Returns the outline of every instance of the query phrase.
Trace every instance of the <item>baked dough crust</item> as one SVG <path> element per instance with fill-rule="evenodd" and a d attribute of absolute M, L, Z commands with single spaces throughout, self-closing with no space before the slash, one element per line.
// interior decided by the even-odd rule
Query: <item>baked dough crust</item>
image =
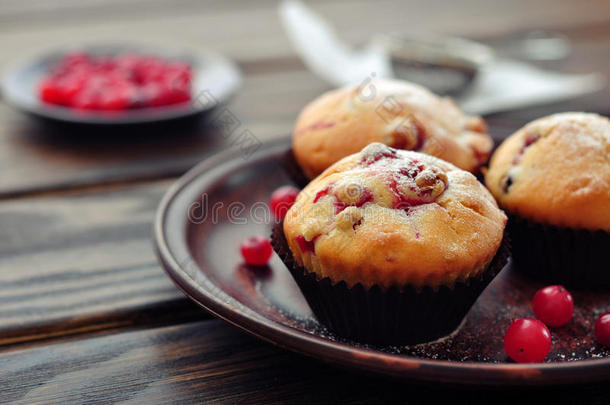
<path fill-rule="evenodd" d="M 494 154 L 485 177 L 487 186 L 504 209 L 527 219 L 541 223 L 573 228 L 610 231 L 610 120 L 597 114 L 572 112 L 557 114 L 538 119 L 526 125 L 504 141 Z"/>
<path fill-rule="evenodd" d="M 451 286 L 457 281 L 464 281 L 481 273 L 492 260 L 502 241 L 506 218 L 487 189 L 471 174 L 445 161 L 422 153 L 393 149 L 379 143 L 374 143 L 334 164 L 302 190 L 285 217 L 283 227 L 288 244 L 297 263 L 321 277 L 330 277 L 333 282 L 346 281 L 349 286 L 360 283 L 367 287 L 376 285 L 383 287 L 412 285 L 416 287 L 445 285 Z"/>
<path fill-rule="evenodd" d="M 341 158 L 359 151 L 370 143 L 378 142 L 400 149 L 415 150 L 442 158 L 465 170 L 476 172 L 488 159 L 493 147 L 493 141 L 487 133 L 487 128 L 482 118 L 465 115 L 451 99 L 439 97 L 422 87 L 408 82 L 376 79 L 365 86 L 349 86 L 323 94 L 304 108 L 295 125 L 292 146 L 295 157 L 307 177 L 312 179 Z"/>

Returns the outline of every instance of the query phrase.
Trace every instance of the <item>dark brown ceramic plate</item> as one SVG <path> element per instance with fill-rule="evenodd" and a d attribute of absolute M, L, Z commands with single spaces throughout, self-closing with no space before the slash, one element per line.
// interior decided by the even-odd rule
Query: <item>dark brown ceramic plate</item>
<path fill-rule="evenodd" d="M 206 310 L 253 335 L 284 348 L 340 365 L 414 381 L 430 381 L 457 384 L 498 385 L 536 385 L 578 383 L 610 379 L 610 351 L 595 342 L 592 336 L 593 323 L 597 316 L 610 309 L 610 294 L 574 292 L 576 307 L 574 318 L 568 326 L 552 329 L 553 343 L 552 350 L 545 363 L 525 365 L 510 362 L 503 351 L 503 334 L 513 318 L 532 316 L 530 300 L 541 284 L 523 278 L 507 266 L 485 291 L 468 315 L 464 324 L 453 336 L 442 341 L 410 347 L 371 347 L 339 339 L 317 323 L 288 271 L 276 256 L 267 267 L 251 268 L 242 264 L 238 248 L 241 241 L 254 234 L 269 235 L 271 226 L 266 203 L 272 190 L 291 181 L 281 162 L 289 144 L 287 140 L 265 145 L 251 155 L 244 154 L 242 150 L 229 151 L 201 163 L 182 178 L 168 191 L 159 208 L 154 229 L 155 244 L 161 262 L 177 286 Z"/>

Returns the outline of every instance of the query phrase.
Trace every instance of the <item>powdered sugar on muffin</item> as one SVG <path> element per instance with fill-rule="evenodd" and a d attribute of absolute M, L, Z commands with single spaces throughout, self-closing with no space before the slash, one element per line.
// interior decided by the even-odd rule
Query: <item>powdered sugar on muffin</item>
<path fill-rule="evenodd" d="M 606 118 L 595 114 L 583 113 L 561 113 L 535 120 L 516 132 L 501 145 L 493 156 L 486 177 L 486 183 L 502 207 L 513 213 L 538 222 L 559 226 L 610 231 L 610 121 Z"/>
<path fill-rule="evenodd" d="M 378 285 L 384 287 L 395 285 L 433 286 L 452 285 L 457 281 L 463 281 L 483 271 L 495 254 L 502 240 L 506 218 L 489 193 L 473 176 L 449 163 L 426 154 L 394 149 L 375 142 L 358 153 L 338 161 L 310 183 L 299 195 L 284 221 L 284 233 L 294 257 L 299 264 L 323 277 L 329 276 L 335 282 L 343 280 L 350 285 L 361 283 L 366 286 Z"/>
<path fill-rule="evenodd" d="M 393 80 L 375 80 L 365 86 L 351 86 L 326 93 L 307 105 L 296 122 L 293 138 L 293 154 L 307 177 L 312 178 L 343 157 L 359 151 L 370 143 L 379 142 L 398 149 L 414 150 L 440 157 L 463 169 L 474 172 L 487 161 L 493 145 L 484 122 L 480 117 L 466 116 L 451 99 L 438 97 L 423 87 L 408 82 Z"/>

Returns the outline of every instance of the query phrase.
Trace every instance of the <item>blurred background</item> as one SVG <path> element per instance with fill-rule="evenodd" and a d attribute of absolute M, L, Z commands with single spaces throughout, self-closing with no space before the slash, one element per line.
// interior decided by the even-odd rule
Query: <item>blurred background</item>
<path fill-rule="evenodd" d="M 308 70 L 281 20 L 277 1 L 258 1 L 252 2 L 179 0 L 170 2 L 150 0 L 92 1 L 61 0 L 41 1 L 3 0 L 0 5 L 0 71 L 7 72 L 15 63 L 60 47 L 96 44 L 142 44 L 184 50 L 193 54 L 213 50 L 234 61 L 244 75 L 242 84 L 228 105 L 234 116 L 261 141 L 288 135 L 299 111 L 306 103 L 334 85 Z M 491 46 L 499 58 L 525 61 L 531 66 L 574 74 L 598 73 L 597 79 L 610 74 L 610 2 L 599 0 L 585 3 L 558 0 L 520 1 L 472 1 L 451 2 L 432 0 L 423 2 L 407 1 L 308 1 L 310 8 L 333 27 L 341 41 L 356 48 L 368 44 L 377 34 L 392 33 L 405 37 L 427 38 L 433 35 L 465 37 Z M 25 193 L 36 188 L 62 187 L 69 184 L 169 176 L 179 174 L 208 154 L 225 147 L 228 139 L 201 123 L 174 122 L 117 132 L 104 130 L 92 127 L 57 126 L 45 121 L 35 120 L 8 107 L 4 96 L 0 103 L 0 195 Z M 488 116 L 495 139 L 500 139 L 521 124 L 547 113 L 570 110 L 582 110 L 609 113 L 607 90 L 591 92 L 587 88 L 584 95 L 570 96 L 565 100 L 524 107 L 512 106 Z M 591 89 L 600 87 L 599 79 Z"/>

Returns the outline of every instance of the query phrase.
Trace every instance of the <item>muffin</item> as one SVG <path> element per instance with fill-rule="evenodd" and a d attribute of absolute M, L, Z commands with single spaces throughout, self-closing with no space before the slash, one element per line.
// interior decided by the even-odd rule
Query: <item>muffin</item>
<path fill-rule="evenodd" d="M 606 118 L 595 114 L 571 112 L 552 115 L 533 121 L 506 139 L 493 155 L 485 179 L 487 185 L 500 205 L 509 215 L 509 230 L 513 244 L 513 256 L 516 269 L 543 281 L 583 288 L 606 288 L 610 286 L 610 193 L 610 121 Z"/>
<path fill-rule="evenodd" d="M 437 158 L 421 153 L 394 149 L 379 143 L 372 143 L 360 152 L 341 159 L 303 189 L 281 224 L 275 227 L 272 239 L 276 250 L 294 276 L 319 321 L 341 336 L 368 343 L 387 344 L 411 344 L 434 340 L 455 330 L 482 291 L 505 264 L 508 252 L 503 236 L 506 218 L 491 195 L 473 175 Z"/>
<path fill-rule="evenodd" d="M 305 177 L 312 179 L 343 157 L 358 152 L 370 143 L 379 142 L 398 149 L 413 150 L 439 157 L 452 163 L 462 169 L 475 173 L 487 161 L 493 146 L 493 141 L 487 133 L 487 128 L 482 118 L 465 115 L 451 99 L 439 97 L 422 87 L 408 82 L 384 79 L 372 81 L 365 85 L 346 87 L 323 94 L 304 108 L 295 125 L 292 142 L 292 152 Z"/>

